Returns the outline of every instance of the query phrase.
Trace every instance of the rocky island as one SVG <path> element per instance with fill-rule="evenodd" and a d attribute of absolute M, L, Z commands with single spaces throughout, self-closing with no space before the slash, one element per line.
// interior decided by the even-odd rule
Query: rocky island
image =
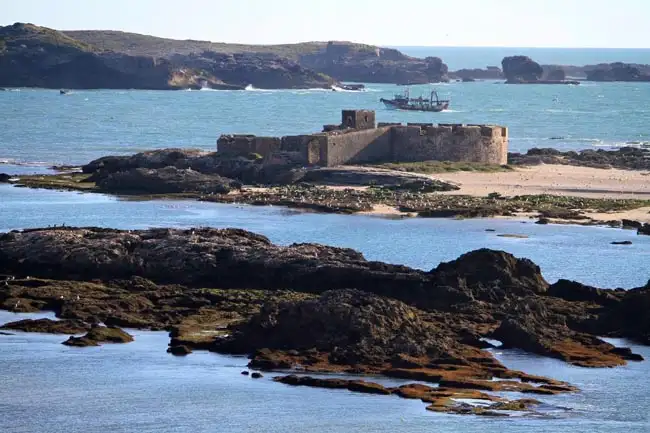
<path fill-rule="evenodd" d="M 544 395 L 579 391 L 571 384 L 506 368 L 490 354 L 491 341 L 498 340 L 503 348 L 517 348 L 584 367 L 609 367 L 643 359 L 628 349 L 608 344 L 596 336 L 626 337 L 645 344 L 650 343 L 648 323 L 641 309 L 650 299 L 650 286 L 627 291 L 600 289 L 565 280 L 547 284 L 535 263 L 502 252 L 484 249 L 471 252 L 429 271 L 370 261 L 354 250 L 313 244 L 275 245 L 263 236 L 237 229 L 157 229 L 129 231 L 92 228 L 61 228 L 14 231 L 0 235 L 0 274 L 7 276 L 0 286 L 0 307 L 14 311 L 52 310 L 67 326 L 31 326 L 30 321 L 5 325 L 4 329 L 42 330 L 46 332 L 77 332 L 89 329 L 85 345 L 100 341 L 131 341 L 128 335 L 96 324 L 170 331 L 170 352 L 178 354 L 200 350 L 249 355 L 251 367 L 264 370 L 294 370 L 293 375 L 277 377 L 277 382 L 417 398 L 429 404 L 429 410 L 466 414 L 495 415 L 510 410 L 533 411 Z M 322 372 L 376 374 L 438 384 L 438 387 L 414 384 L 391 388 L 360 379 L 319 379 L 305 375 Z M 491 402 L 487 408 L 468 408 L 455 402 L 454 398 L 478 398 Z M 491 393 L 502 391 L 518 392 L 522 398 L 505 398 Z"/>
<path fill-rule="evenodd" d="M 181 41 L 113 31 L 59 31 L 30 24 L 17 23 L 10 26 L 0 27 L 0 87 L 33 87 L 79 89 L 111 88 L 138 89 L 198 89 L 203 87 L 226 90 L 241 90 L 249 86 L 265 89 L 290 88 L 329 88 L 343 81 L 398 83 L 406 80 L 418 83 L 447 81 L 447 66 L 438 58 L 419 59 L 407 56 L 396 50 L 352 43 L 320 42 L 287 45 L 263 46 L 212 43 L 199 41 Z"/>
<path fill-rule="evenodd" d="M 0 181 L 27 187 L 75 190 L 150 198 L 190 198 L 213 202 L 284 206 L 321 212 L 390 214 L 399 217 L 418 216 L 422 217 L 465 218 L 502 216 L 535 218 L 538 223 L 561 222 L 629 227 L 629 221 L 636 221 L 639 234 L 650 233 L 650 193 L 644 171 L 650 170 L 650 153 L 644 149 L 628 147 L 611 152 L 605 149 L 563 152 L 552 149 L 531 149 L 525 154 L 507 152 L 508 132 L 506 127 L 491 125 L 375 124 L 375 112 L 364 110 L 343 110 L 341 125 L 324 125 L 324 132 L 282 137 L 261 137 L 250 135 L 222 135 L 217 141 L 217 152 L 186 149 L 162 149 L 130 155 L 101 157 L 81 167 L 64 169 L 60 174 L 13 176 L 0 173 Z M 556 182 L 561 175 L 564 183 Z"/>

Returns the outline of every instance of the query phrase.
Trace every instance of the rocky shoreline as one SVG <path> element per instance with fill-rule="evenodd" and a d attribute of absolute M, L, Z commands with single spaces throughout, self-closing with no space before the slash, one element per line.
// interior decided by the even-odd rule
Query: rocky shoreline
<path fill-rule="evenodd" d="M 408 164 L 390 164 L 389 168 L 366 166 L 345 166 L 330 168 L 310 168 L 288 164 L 268 164 L 256 155 L 237 157 L 186 149 L 163 149 L 126 156 L 109 156 L 97 159 L 79 168 L 52 175 L 29 175 L 12 177 L 0 174 L 0 182 L 8 182 L 16 186 L 69 190 L 125 195 L 144 199 L 187 198 L 220 203 L 282 206 L 310 211 L 332 213 L 368 213 L 380 208 L 399 218 L 415 216 L 432 218 L 522 217 L 533 218 L 540 224 L 561 222 L 629 228 L 632 223 L 614 215 L 619 212 L 650 207 L 650 200 L 576 197 L 545 194 L 503 196 L 497 193 L 475 196 L 460 194 L 458 184 L 437 179 L 430 173 L 417 172 L 418 168 Z M 639 170 L 650 169 L 650 159 L 645 149 L 623 148 L 616 151 L 561 152 L 553 149 L 531 149 L 525 154 L 510 153 L 508 167 L 477 166 L 476 170 L 495 171 L 546 163 L 604 168 L 612 167 Z M 650 226 L 640 223 L 636 227 L 641 235 L 650 232 Z M 420 164 L 423 171 L 439 166 L 434 164 Z M 458 164 L 459 169 L 474 169 L 469 164 Z M 442 164 L 441 170 L 453 170 L 455 166 Z"/>
<path fill-rule="evenodd" d="M 650 286 L 629 290 L 600 289 L 565 280 L 549 285 L 535 264 L 504 252 L 485 249 L 473 251 L 429 271 L 370 261 L 354 250 L 313 244 L 275 245 L 263 236 L 237 229 L 156 229 L 133 231 L 91 228 L 61 228 L 14 231 L 0 235 L 0 308 L 22 312 L 53 310 L 61 321 L 25 321 L 5 325 L 2 329 L 89 335 L 71 339 L 70 344 L 94 345 L 102 341 L 127 343 L 131 337 L 115 328 L 122 327 L 170 331 L 170 354 L 183 355 L 197 349 L 250 356 L 250 367 L 265 370 L 291 370 L 298 375 L 276 378 L 281 383 L 397 395 L 427 401 L 429 410 L 463 414 L 506 415 L 509 410 L 535 411 L 536 399 L 507 399 L 491 393 L 509 391 L 540 396 L 577 391 L 571 384 L 506 368 L 490 354 L 491 340 L 499 340 L 504 348 L 516 348 L 583 367 L 611 367 L 643 359 L 639 355 L 601 340 L 598 336 L 629 338 L 650 345 L 650 330 L 642 307 L 650 302 Z M 439 386 L 409 385 L 389 389 L 368 381 L 308 378 L 303 375 L 326 372 L 380 375 L 433 383 Z M 455 402 L 454 398 L 478 398 L 490 401 L 488 408 L 468 408 Z"/>

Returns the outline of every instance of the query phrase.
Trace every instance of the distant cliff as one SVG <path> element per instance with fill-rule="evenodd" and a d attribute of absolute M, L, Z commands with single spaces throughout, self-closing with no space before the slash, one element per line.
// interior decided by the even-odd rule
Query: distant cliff
<path fill-rule="evenodd" d="M 439 57 L 428 57 L 421 59 L 407 56 L 397 50 L 366 45 L 336 42 L 329 42 L 325 47 L 310 53 L 299 54 L 299 62 L 303 65 L 343 81 L 407 84 L 421 84 L 448 81 L 448 67 Z"/>
<path fill-rule="evenodd" d="M 447 81 L 447 66 L 438 57 L 430 57 L 423 59 L 406 56 L 398 50 L 348 42 L 312 42 L 278 45 L 251 45 L 216 43 L 203 41 L 185 40 L 176 40 L 116 31 L 66 31 L 67 35 L 76 39 L 102 48 L 133 55 L 147 55 L 168 58 L 181 63 L 186 62 L 185 56 L 226 59 L 232 60 L 234 56 L 249 59 L 255 57 L 266 59 L 281 59 L 285 62 L 294 62 L 301 67 L 319 74 L 324 74 L 338 81 L 371 82 L 380 83 L 423 83 Z"/>
<path fill-rule="evenodd" d="M 11 26 L 0 27 L 0 87 L 31 87 L 87 89 L 98 88 L 172 89 L 208 87 L 226 89 L 242 89 L 248 85 L 263 88 L 299 88 L 328 87 L 336 82 L 323 74 L 302 67 L 292 59 L 272 54 L 243 53 L 231 55 L 220 54 L 208 51 L 184 54 L 174 54 L 162 57 L 135 52 L 123 52 L 100 47 L 54 30 L 29 24 L 18 23 Z"/>

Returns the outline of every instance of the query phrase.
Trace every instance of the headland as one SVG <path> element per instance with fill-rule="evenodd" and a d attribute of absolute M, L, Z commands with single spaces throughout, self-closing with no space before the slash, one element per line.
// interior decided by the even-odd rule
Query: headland
<path fill-rule="evenodd" d="M 422 58 L 411 57 L 395 49 L 350 42 L 332 41 L 277 45 L 250 45 L 218 43 L 203 41 L 165 39 L 152 36 L 108 30 L 61 31 L 26 23 L 17 23 L 0 28 L 0 87 L 33 87 L 67 89 L 142 89 L 165 90 L 192 89 L 243 90 L 251 86 L 261 89 L 301 89 L 314 88 L 364 90 L 358 86 L 345 86 L 343 82 L 366 83 L 388 83 L 408 85 L 489 79 L 505 79 L 507 83 L 546 84 L 579 84 L 580 80 L 603 81 L 650 81 L 650 66 L 619 63 L 582 66 L 542 65 L 525 56 L 506 56 L 502 62 L 502 69 L 496 66 L 479 69 L 451 71 L 443 59 L 433 56 Z"/>

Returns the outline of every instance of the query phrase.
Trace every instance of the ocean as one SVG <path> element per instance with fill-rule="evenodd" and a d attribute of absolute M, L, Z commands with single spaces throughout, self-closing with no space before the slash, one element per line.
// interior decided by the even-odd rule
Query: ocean
<path fill-rule="evenodd" d="M 582 389 L 578 394 L 543 397 L 545 417 L 497 419 L 429 413 L 421 402 L 332 390 L 296 388 L 269 382 L 270 374 L 258 382 L 240 375 L 247 359 L 197 352 L 180 359 L 165 353 L 169 338 L 166 333 L 131 330 L 135 343 L 80 349 L 61 346 L 62 336 L 17 333 L 0 337 L 0 431 L 4 433 L 71 432 L 395 432 L 520 431 L 625 432 L 650 431 L 649 362 L 610 369 L 584 369 L 517 351 L 499 350 L 494 354 L 509 367 L 569 381 Z M 584 83 L 579 86 L 513 86 L 487 81 L 411 87 L 411 94 L 425 93 L 434 88 L 452 99 L 451 111 L 440 113 L 407 113 L 385 110 L 378 101 L 404 89 L 393 85 L 370 84 L 360 93 L 319 90 L 241 91 L 76 91 L 60 96 L 58 90 L 16 89 L 0 93 L 0 173 L 46 172 L 53 164 L 81 164 L 108 154 L 126 154 L 155 148 L 186 147 L 214 150 L 220 133 L 278 135 L 317 132 L 326 124 L 339 122 L 342 108 L 375 109 L 379 121 L 501 124 L 510 127 L 510 150 L 523 152 L 533 147 L 553 147 L 573 150 L 645 145 L 650 141 L 650 83 Z M 26 189 L 0 184 L 0 231 L 61 224 L 135 229 L 149 227 L 239 227 L 262 233 L 276 243 L 315 242 L 359 249 L 367 258 L 428 269 L 474 249 L 485 247 L 504 250 L 536 261 L 548 281 L 566 278 L 601 287 L 633 288 L 647 283 L 650 260 L 650 237 L 637 236 L 635 232 L 608 228 L 532 224 L 532 220 L 478 219 L 474 220 L 422 219 L 393 220 L 376 217 L 303 213 L 276 207 L 239 206 L 179 200 L 135 201 L 97 194 Z M 616 52 L 583 50 L 580 55 L 560 61 L 568 52 L 541 51 L 529 55 L 544 63 L 594 63 L 617 60 L 649 63 L 648 49 Z M 499 64 L 501 49 L 467 49 L 435 50 L 454 68 Z M 0 323 L 35 316 L 17 315 L 0 311 Z M 631 345 L 634 351 L 650 358 L 650 348 Z M 526 239 L 497 237 L 504 233 L 528 235 Z M 614 246 L 611 241 L 633 240 L 631 246 Z"/>
<path fill-rule="evenodd" d="M 410 86 L 411 96 L 426 94 L 436 88 L 442 98 L 451 98 L 451 110 L 439 113 L 405 112 L 385 109 L 378 99 L 389 98 L 403 91 L 404 87 L 370 83 L 366 92 L 335 92 L 323 90 L 175 91 L 128 91 L 110 90 L 76 91 L 61 96 L 57 90 L 21 89 L 0 93 L 0 173 L 3 162 L 33 165 L 82 164 L 104 155 L 134 153 L 154 148 L 185 147 L 215 150 L 219 134 L 244 133 L 273 136 L 320 132 L 324 124 L 341 123 L 341 109 L 373 109 L 379 122 L 486 123 L 503 125 L 509 127 L 510 151 L 524 152 L 531 147 L 553 147 L 565 150 L 643 145 L 650 143 L 650 83 L 584 83 L 578 86 L 538 85 L 508 85 L 492 81 Z"/>

